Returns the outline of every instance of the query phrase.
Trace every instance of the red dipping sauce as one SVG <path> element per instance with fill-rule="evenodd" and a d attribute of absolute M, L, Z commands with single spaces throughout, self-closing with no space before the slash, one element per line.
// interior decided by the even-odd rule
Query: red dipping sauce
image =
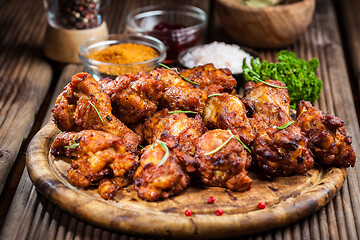
<path fill-rule="evenodd" d="M 167 55 L 165 63 L 173 63 L 177 61 L 177 57 L 179 53 L 183 50 L 193 46 L 198 42 L 202 33 L 198 31 L 194 31 L 194 29 L 187 28 L 181 24 L 170 24 L 163 22 L 156 24 L 153 29 L 149 34 L 155 37 L 163 42 L 167 49 Z"/>

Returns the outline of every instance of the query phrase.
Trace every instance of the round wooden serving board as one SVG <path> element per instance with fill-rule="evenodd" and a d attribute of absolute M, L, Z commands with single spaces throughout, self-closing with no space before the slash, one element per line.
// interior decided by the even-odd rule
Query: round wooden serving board
<path fill-rule="evenodd" d="M 69 184 L 66 179 L 67 170 L 70 165 L 70 159 L 53 158 L 49 153 L 52 142 L 59 131 L 55 125 L 51 122 L 38 132 L 29 145 L 27 152 L 27 165 L 30 176 L 36 188 L 52 202 L 73 216 L 98 226 L 130 234 L 169 238 L 221 238 L 252 234 L 287 225 L 303 218 L 316 211 L 329 202 L 341 187 L 347 175 L 346 168 L 315 168 L 302 175 L 269 179 L 252 172 L 248 173 L 253 180 L 252 189 L 243 193 L 233 192 L 225 188 L 209 187 L 198 184 L 194 184 L 181 194 L 159 202 L 147 202 L 138 198 L 135 190 L 131 185 L 119 191 L 114 200 L 103 200 L 94 189 L 85 189 L 77 188 Z M 266 202 L 266 208 L 262 210 L 257 210 L 258 202 Z M 184 213 L 186 209 L 191 209 L 194 214 L 190 217 L 186 217 Z M 213 205 L 207 202 L 209 196 L 214 196 L 216 200 Z M 216 209 L 222 209 L 225 213 L 221 216 L 215 215 Z"/>

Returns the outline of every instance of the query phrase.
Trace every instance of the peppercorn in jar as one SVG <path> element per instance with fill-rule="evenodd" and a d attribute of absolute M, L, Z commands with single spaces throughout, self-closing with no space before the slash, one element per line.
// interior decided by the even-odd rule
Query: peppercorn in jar
<path fill-rule="evenodd" d="M 104 16 L 106 9 L 106 0 L 44 0 L 44 4 L 50 25 L 55 28 L 72 29 L 86 29 L 98 27 L 104 20 Z"/>

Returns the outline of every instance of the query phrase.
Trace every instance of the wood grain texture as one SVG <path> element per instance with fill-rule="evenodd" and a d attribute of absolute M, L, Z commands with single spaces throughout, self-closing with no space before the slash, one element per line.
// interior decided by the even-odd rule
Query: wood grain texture
<path fill-rule="evenodd" d="M 34 123 L 35 117 L 44 99 L 51 82 L 52 76 L 52 70 L 49 64 L 42 56 L 42 51 L 41 47 L 43 34 L 45 18 L 44 14 L 38 14 L 38 8 L 29 1 L 22 3 L 18 1 L 8 1 L 1 4 L 5 14 L 0 16 L 1 35 L 0 68 L 0 195 L 3 189 L 9 173 L 14 164 L 19 151 L 22 144 L 30 132 Z M 23 9 L 28 9 L 22 14 L 18 14 Z M 32 22 L 27 21 L 32 15 Z M 5 36 L 2 34 L 9 32 Z M 26 28 L 22 27 L 26 24 Z"/>
<path fill-rule="evenodd" d="M 346 59 L 348 63 L 348 67 L 351 72 L 350 76 L 352 81 L 353 92 L 357 109 L 358 115 L 360 114 L 360 40 L 360 31 L 359 27 L 360 23 L 360 15 L 352 9 L 360 9 L 360 0 L 353 0 L 345 1 L 335 0 L 336 6 L 338 7 L 339 19 L 339 24 L 342 31 L 343 35 L 342 37 L 347 51 Z"/>
<path fill-rule="evenodd" d="M 295 51 L 296 55 L 306 59 L 317 57 L 321 63 L 320 68 L 317 73 L 326 85 L 317 104 L 316 105 L 325 111 L 334 113 L 345 120 L 347 132 L 353 137 L 353 144 L 357 156 L 359 156 L 359 127 L 349 87 L 349 77 L 346 70 L 343 47 L 339 37 L 339 31 L 333 3 L 325 0 L 316 0 L 316 11 L 312 22 L 307 30 L 294 44 L 290 45 L 286 49 Z M 31 239 L 31 236 L 49 236 L 49 239 L 109 239 L 138 240 L 146 238 L 132 236 L 122 233 L 111 232 L 94 226 L 72 217 L 53 205 L 37 192 L 29 179 L 27 171 L 25 170 L 19 185 L 4 226 L 0 233 L 0 239 Z M 261 234 L 252 235 L 246 239 L 268 240 L 295 239 L 360 239 L 359 210 L 359 168 L 357 163 L 356 168 L 349 168 L 348 176 L 342 188 L 331 202 L 319 211 L 308 217 L 287 227 L 281 228 Z M 110 9 L 108 24 L 111 33 L 122 32 L 124 25 L 124 18 L 121 17 L 130 9 L 159 2 L 154 0 L 138 1 L 112 1 L 113 5 Z M 210 19 L 213 24 L 209 31 L 208 41 L 219 40 L 230 42 L 235 42 L 218 26 L 216 16 Z M 81 66 L 71 65 L 65 69 L 58 81 L 58 87 L 54 94 L 57 95 L 62 88 L 69 80 L 71 75 L 82 70 Z M 272 61 L 276 60 L 276 51 L 260 51 L 261 58 Z M 201 7 L 208 12 L 209 8 L 204 7 L 209 1 L 194 1 L 194 4 Z M 341 98 L 332 95 L 338 94 L 337 87 L 344 83 L 340 88 L 346 92 Z M 6 39 L 10 37 L 6 34 L 6 24 L 4 30 L 0 32 Z M 4 19 L 12 14 L 8 11 L 0 16 Z M 350 1 L 348 9 L 352 9 L 354 1 Z M 50 113 L 43 121 L 48 124 Z M 21 2 L 14 2 L 11 6 L 21 5 Z M 14 21 L 21 18 L 18 14 Z M 40 231 L 46 228 L 45 233 Z M 332 228 L 336 226 L 337 232 Z M 6 60 L 1 64 L 7 64 Z M 49 216 L 44 218 L 45 213 Z M 334 53 L 333 48 L 337 49 Z"/>

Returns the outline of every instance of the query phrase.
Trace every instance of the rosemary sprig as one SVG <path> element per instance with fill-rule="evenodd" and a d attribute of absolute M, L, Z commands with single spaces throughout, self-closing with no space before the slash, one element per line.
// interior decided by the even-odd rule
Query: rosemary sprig
<path fill-rule="evenodd" d="M 168 66 L 162 63 L 159 63 L 159 65 L 168 69 L 171 70 L 175 71 L 182 79 L 186 81 L 195 85 L 199 85 L 199 83 L 194 82 L 181 75 L 176 68 L 171 68 Z"/>
<path fill-rule="evenodd" d="M 281 130 L 286 128 L 292 124 L 296 122 L 295 121 L 291 121 L 287 123 L 280 127 L 273 127 L 279 129 Z"/>
<path fill-rule="evenodd" d="M 165 143 L 159 140 L 156 140 L 152 146 L 152 149 L 154 149 L 154 145 L 157 143 L 162 147 L 165 152 L 165 154 L 162 159 L 158 165 L 159 166 L 161 166 L 167 159 L 169 155 L 169 150 Z"/>
<path fill-rule="evenodd" d="M 214 150 L 210 152 L 204 154 L 204 156 L 212 155 L 213 154 L 217 152 L 222 149 L 226 144 L 227 146 L 227 143 L 234 137 L 232 136 L 230 137 L 222 144 L 217 148 Z"/>
<path fill-rule="evenodd" d="M 262 80 L 259 78 L 255 77 L 256 79 L 257 80 L 269 86 L 276 88 L 283 89 L 287 89 L 287 87 L 282 87 L 274 85 Z"/>
<path fill-rule="evenodd" d="M 73 142 L 73 144 L 69 146 L 65 146 L 64 148 L 71 149 L 73 149 L 79 146 L 79 145 L 80 144 L 75 141 L 77 137 L 78 136 L 74 136 L 72 140 Z"/>
<path fill-rule="evenodd" d="M 234 135 L 233 135 L 240 143 L 244 148 L 244 149 L 250 153 L 251 153 L 251 151 L 240 139 L 240 138 Z M 229 130 L 231 134 L 232 134 L 231 130 Z"/>
<path fill-rule="evenodd" d="M 178 110 L 174 111 L 171 111 L 167 112 L 170 114 L 179 113 L 187 113 L 198 114 L 198 112 L 192 111 L 187 111 Z"/>
<path fill-rule="evenodd" d="M 89 102 L 91 105 L 95 110 L 99 117 L 102 122 L 103 124 L 104 122 L 98 110 L 95 106 L 90 100 Z"/>
<path fill-rule="evenodd" d="M 219 96 L 223 94 L 212 94 L 207 97 L 209 98 L 215 96 Z"/>
<path fill-rule="evenodd" d="M 222 144 L 219 147 L 212 151 L 204 154 L 204 156 L 207 156 L 215 153 L 222 149 L 225 145 L 226 146 L 231 139 L 234 138 L 240 142 L 240 143 L 244 148 L 246 150 L 250 153 L 251 153 L 251 150 L 239 139 L 241 138 L 239 138 L 233 134 L 231 130 L 228 130 L 228 132 L 229 132 L 231 136 Z"/>

